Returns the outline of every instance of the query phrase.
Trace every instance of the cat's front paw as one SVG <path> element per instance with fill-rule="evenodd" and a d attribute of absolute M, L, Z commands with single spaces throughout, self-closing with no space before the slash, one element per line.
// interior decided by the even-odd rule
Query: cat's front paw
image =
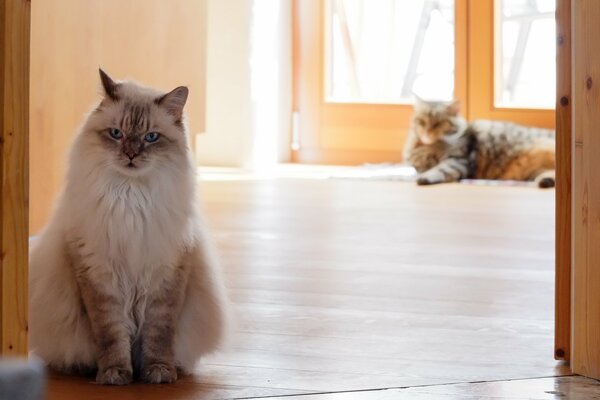
<path fill-rule="evenodd" d="M 433 169 L 419 175 L 418 176 L 416 182 L 419 185 L 430 185 L 442 183 L 446 181 L 445 176 L 441 170 Z"/>
<path fill-rule="evenodd" d="M 428 185 L 433 184 L 425 177 L 421 177 L 423 176 L 419 177 L 418 177 L 416 181 L 417 185 Z"/>
<path fill-rule="evenodd" d="M 419 176 L 416 181 L 417 185 L 423 186 L 426 185 L 430 185 L 442 183 L 442 181 L 440 180 L 432 179 L 431 177 L 423 176 Z"/>
<path fill-rule="evenodd" d="M 151 383 L 155 384 L 162 383 L 174 383 L 177 379 L 177 372 L 175 366 L 162 363 L 155 363 L 143 367 L 141 373 L 141 380 L 147 383 Z"/>
<path fill-rule="evenodd" d="M 132 382 L 132 370 L 130 369 L 118 367 L 109 367 L 98 371 L 96 378 L 96 382 L 100 384 L 107 385 L 126 385 Z"/>

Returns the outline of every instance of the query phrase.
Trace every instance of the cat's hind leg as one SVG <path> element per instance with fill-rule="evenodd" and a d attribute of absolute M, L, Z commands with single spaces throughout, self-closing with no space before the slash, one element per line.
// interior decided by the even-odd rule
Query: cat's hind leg
<path fill-rule="evenodd" d="M 512 179 L 530 181 L 534 181 L 539 188 L 551 188 L 555 186 L 555 152 L 553 140 L 539 140 L 535 143 L 535 147 L 524 152 L 517 157 L 507 166 L 502 179 Z"/>

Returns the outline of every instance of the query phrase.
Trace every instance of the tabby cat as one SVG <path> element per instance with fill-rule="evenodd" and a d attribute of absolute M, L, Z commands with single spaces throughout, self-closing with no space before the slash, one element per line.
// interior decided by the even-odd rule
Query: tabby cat
<path fill-rule="evenodd" d="M 508 122 L 477 120 L 470 124 L 459 115 L 459 102 L 434 102 L 417 100 L 413 117 L 411 129 L 404 148 L 404 160 L 414 166 L 418 173 L 417 184 L 426 185 L 448 182 L 455 182 L 465 178 L 503 180 L 535 181 L 539 187 L 546 188 L 555 186 L 555 138 L 554 131 L 523 126 Z"/>
<path fill-rule="evenodd" d="M 102 101 L 89 115 L 76 137 L 71 149 L 65 185 L 49 223 L 33 244 L 30 254 L 30 303 L 29 336 L 31 350 L 54 369 L 70 372 L 96 372 L 96 382 L 103 384 L 125 385 L 136 378 L 148 383 L 168 383 L 176 380 L 178 370 L 190 373 L 199 357 L 214 350 L 220 344 L 227 325 L 227 303 L 220 277 L 197 207 L 195 170 L 182 113 L 188 94 L 187 87 L 179 87 L 166 94 L 131 82 L 116 82 L 100 70 L 104 93 Z"/>

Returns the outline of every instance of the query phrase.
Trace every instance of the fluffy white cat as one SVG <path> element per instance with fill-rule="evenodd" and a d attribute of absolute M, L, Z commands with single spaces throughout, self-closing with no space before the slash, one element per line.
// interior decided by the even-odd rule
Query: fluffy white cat
<path fill-rule="evenodd" d="M 177 378 L 177 370 L 190 372 L 200 357 L 216 349 L 226 333 L 228 316 L 225 292 L 197 207 L 195 169 L 183 120 L 183 110 L 189 90 L 181 86 L 166 94 L 131 82 L 116 82 L 100 70 L 105 95 L 98 107 L 91 112 L 75 139 L 71 149 L 65 185 L 49 222 L 30 250 L 30 349 L 53 368 L 65 371 L 96 371 L 96 381 L 105 384 L 128 384 L 134 377 L 149 383 L 174 382 Z"/>

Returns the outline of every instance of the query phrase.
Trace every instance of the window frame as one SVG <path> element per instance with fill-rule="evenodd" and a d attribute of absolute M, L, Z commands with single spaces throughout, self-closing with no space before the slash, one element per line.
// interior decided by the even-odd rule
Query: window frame
<path fill-rule="evenodd" d="M 467 68 L 468 78 L 467 109 L 467 120 L 482 119 L 507 120 L 526 125 L 555 129 L 555 110 L 551 109 L 496 106 L 496 82 L 497 66 L 495 61 L 496 53 L 497 37 L 501 28 L 496 13 L 498 0 L 468 0 L 468 33 L 467 38 L 468 64 Z M 482 64 L 488 68 L 481 68 Z"/>
<path fill-rule="evenodd" d="M 326 2 L 321 0 L 293 0 L 293 110 L 296 115 L 293 119 L 291 160 L 295 163 L 356 164 L 386 162 L 400 162 L 403 144 L 408 133 L 412 108 L 411 104 L 332 103 L 325 101 L 325 64 Z M 461 114 L 469 120 L 482 119 L 507 120 L 526 125 L 553 129 L 555 125 L 555 109 L 512 108 L 496 107 L 495 102 L 495 39 L 498 23 L 495 17 L 496 0 L 455 0 L 455 98 L 461 102 Z"/>

